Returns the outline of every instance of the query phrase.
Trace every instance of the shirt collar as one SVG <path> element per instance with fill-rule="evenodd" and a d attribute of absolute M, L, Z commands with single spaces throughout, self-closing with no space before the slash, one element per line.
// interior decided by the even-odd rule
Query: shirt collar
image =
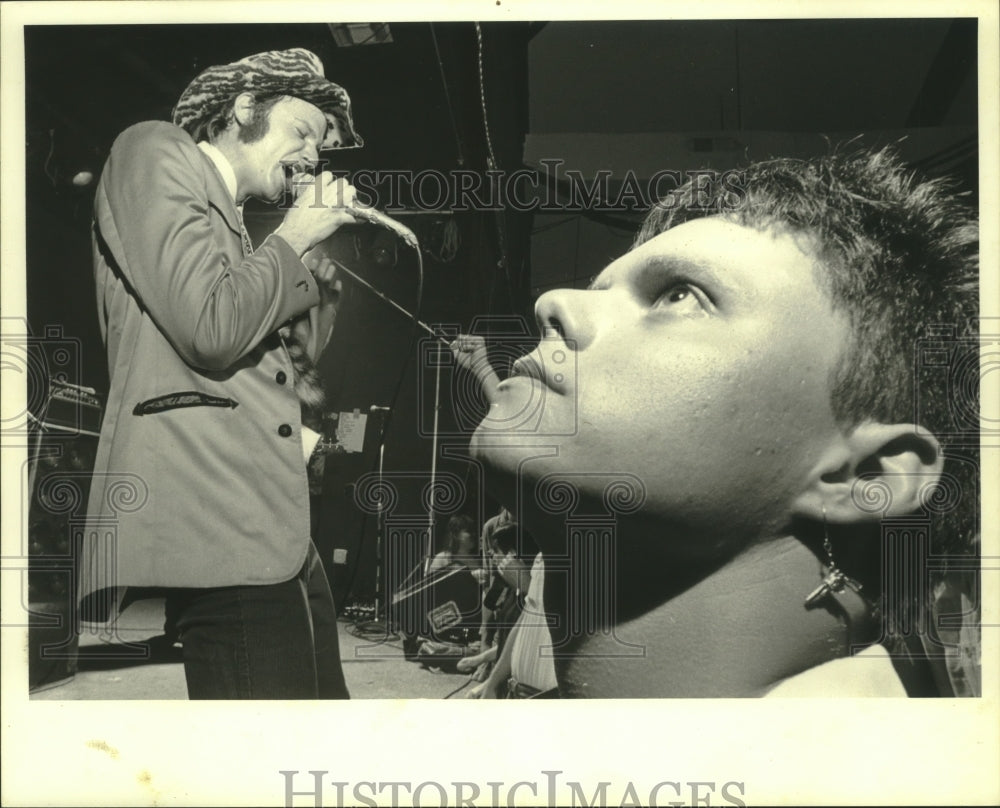
<path fill-rule="evenodd" d="M 235 173 L 229 161 L 219 149 L 207 141 L 200 141 L 197 145 L 212 161 L 218 170 L 227 188 L 235 203 L 237 188 L 237 181 Z"/>

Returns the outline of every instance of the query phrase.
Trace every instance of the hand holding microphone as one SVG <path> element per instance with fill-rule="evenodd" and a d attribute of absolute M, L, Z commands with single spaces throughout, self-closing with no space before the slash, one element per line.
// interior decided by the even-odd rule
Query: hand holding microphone
<path fill-rule="evenodd" d="M 319 175 L 297 174 L 291 179 L 292 190 L 296 193 L 295 200 L 275 233 L 285 239 L 301 257 L 316 245 L 330 236 L 340 227 L 355 220 L 350 210 L 355 198 L 355 189 L 345 178 L 336 178 L 329 172 L 323 172 Z"/>
<path fill-rule="evenodd" d="M 414 249 L 419 249 L 418 241 L 414 233 L 404 225 L 374 208 L 361 206 L 357 203 L 355 188 L 342 178 L 333 181 L 331 172 L 324 172 L 317 178 L 307 173 L 295 173 L 290 180 L 293 189 L 300 189 L 296 199 L 296 205 L 303 204 L 322 206 L 331 206 L 338 211 L 342 211 L 351 218 L 346 221 L 339 221 L 337 227 L 352 220 L 360 220 L 383 227 L 392 231 Z"/>

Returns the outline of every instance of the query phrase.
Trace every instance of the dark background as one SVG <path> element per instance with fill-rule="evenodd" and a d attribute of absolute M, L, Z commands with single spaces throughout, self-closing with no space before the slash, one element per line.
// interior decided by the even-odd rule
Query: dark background
<path fill-rule="evenodd" d="M 107 372 L 96 317 L 89 244 L 93 186 L 72 183 L 81 170 L 98 174 L 115 135 L 133 122 L 168 118 L 183 88 L 203 68 L 265 50 L 306 47 L 321 56 L 328 76 L 349 90 L 365 148 L 330 154 L 332 167 L 350 173 L 362 169 L 514 170 L 554 158 L 586 174 L 609 169 L 612 194 L 628 171 L 644 179 L 658 169 L 729 168 L 774 154 L 809 156 L 857 136 L 862 144 L 898 143 L 904 158 L 923 173 L 951 176 L 974 197 L 977 192 L 976 20 L 938 19 L 868 20 L 658 21 L 483 24 L 479 32 L 472 22 L 398 23 L 355 32 L 350 47 L 337 43 L 344 30 L 326 23 L 278 25 L 32 26 L 26 29 L 27 283 L 29 328 L 38 336 L 53 324 L 81 345 L 77 383 L 107 392 Z M 582 284 L 628 247 L 641 214 L 634 210 L 538 212 L 393 212 L 416 231 L 424 248 L 422 320 L 456 330 L 477 326 L 488 335 L 502 373 L 509 351 L 499 333 L 517 324 L 516 316 L 530 330 L 533 298 L 549 287 Z M 425 489 L 430 479 L 435 350 L 406 319 L 359 285 L 345 278 L 345 298 L 332 343 L 320 364 L 334 413 L 389 404 L 398 384 L 400 393 L 385 438 L 384 472 L 400 494 L 387 521 L 387 533 L 412 543 L 427 520 Z M 318 511 L 320 547 L 331 569 L 338 601 L 370 601 L 375 591 L 375 519 L 354 503 L 353 485 L 376 467 L 379 431 L 370 422 L 364 453 L 331 455 Z M 464 458 L 470 420 L 478 406 L 447 366 L 442 369 L 438 474 L 455 489 L 439 502 L 438 533 L 450 512 L 465 512 L 480 522 L 497 508 L 480 488 L 478 470 Z M 415 308 L 418 281 L 413 251 L 368 226 L 340 230 L 325 248 L 407 309 Z M 247 206 L 248 225 L 257 242 L 281 220 L 262 206 Z M 452 256 L 443 249 L 447 227 L 459 237 Z M 334 547 L 347 550 L 347 564 L 331 564 Z"/>

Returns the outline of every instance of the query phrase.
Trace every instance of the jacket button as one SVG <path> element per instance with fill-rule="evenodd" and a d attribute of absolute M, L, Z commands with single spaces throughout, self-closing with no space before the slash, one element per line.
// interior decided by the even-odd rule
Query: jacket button
<path fill-rule="evenodd" d="M 292 427 L 288 424 L 281 424 L 278 429 L 278 434 L 282 437 L 289 437 L 292 433 Z"/>
<path fill-rule="evenodd" d="M 276 374 L 275 379 L 276 383 L 280 385 L 284 385 L 287 379 L 285 372 L 279 370 Z"/>

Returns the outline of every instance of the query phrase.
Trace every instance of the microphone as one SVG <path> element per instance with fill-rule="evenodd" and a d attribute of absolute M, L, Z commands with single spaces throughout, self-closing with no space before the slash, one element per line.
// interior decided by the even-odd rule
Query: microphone
<path fill-rule="evenodd" d="M 393 232 L 414 249 L 419 249 L 418 241 L 414 233 L 404 225 L 378 210 L 373 208 L 358 207 L 355 203 L 345 209 L 357 219 L 381 226 Z"/>
<path fill-rule="evenodd" d="M 393 232 L 414 249 L 419 250 L 418 240 L 412 230 L 385 214 L 373 208 L 358 206 L 356 199 L 353 204 L 345 207 L 346 211 L 355 218 L 387 229 Z M 291 175 L 291 184 L 293 188 L 304 185 L 314 184 L 317 176 L 304 172 L 296 172 Z"/>

